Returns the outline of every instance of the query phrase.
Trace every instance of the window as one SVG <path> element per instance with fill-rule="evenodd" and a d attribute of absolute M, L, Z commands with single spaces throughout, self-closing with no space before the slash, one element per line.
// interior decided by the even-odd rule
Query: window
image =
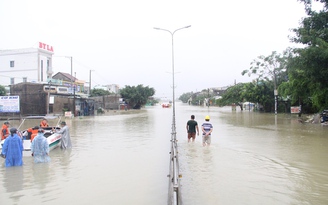
<path fill-rule="evenodd" d="M 27 81 L 27 77 L 23 77 L 23 82 L 26 83 Z"/>
<path fill-rule="evenodd" d="M 14 61 L 10 61 L 10 67 L 14 67 Z"/>
<path fill-rule="evenodd" d="M 14 82 L 14 78 L 10 78 L 10 82 L 12 82 L 9 84 L 14 85 L 15 83 Z"/>

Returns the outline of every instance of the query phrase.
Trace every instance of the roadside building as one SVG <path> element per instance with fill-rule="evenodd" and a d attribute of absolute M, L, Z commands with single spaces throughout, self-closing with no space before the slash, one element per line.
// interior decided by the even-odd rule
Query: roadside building
<path fill-rule="evenodd" d="M 94 115 L 96 110 L 100 107 L 110 109 L 118 108 L 119 101 L 118 97 L 112 98 L 104 97 L 97 101 L 88 96 L 88 89 L 85 89 L 85 81 L 80 80 L 68 73 L 60 72 L 53 75 L 53 60 L 54 50 L 52 46 L 40 42 L 37 48 L 27 48 L 7 50 L 0 50 L 0 85 L 4 86 L 9 93 L 6 93 L 11 96 L 19 96 L 19 112 L 14 114 L 25 115 L 63 114 L 66 111 L 71 111 L 75 116 L 80 115 Z M 0 112 L 1 115 L 9 115 L 13 113 Z M 117 92 L 118 86 L 111 88 Z M 72 56 L 71 61 L 72 64 Z"/>
<path fill-rule="evenodd" d="M 55 115 L 63 115 L 65 111 L 71 111 L 75 116 L 82 115 L 94 115 L 94 100 L 92 99 L 85 98 L 77 93 L 74 95 L 71 94 L 68 87 L 60 84 L 48 84 L 32 83 L 26 82 L 28 83 L 20 83 L 10 86 L 11 95 L 19 96 L 20 100 L 20 115 L 44 115 L 48 114 Z"/>
<path fill-rule="evenodd" d="M 85 94 L 85 89 L 84 84 L 85 86 L 85 81 L 77 79 L 77 78 L 67 73 L 61 72 L 59 72 L 54 75 L 53 75 L 52 79 L 54 79 L 59 82 L 60 82 L 60 84 L 69 88 L 68 92 L 72 94 L 76 93 L 80 93 L 78 94 L 81 95 Z"/>
<path fill-rule="evenodd" d="M 119 92 L 119 85 L 115 84 L 112 84 L 108 85 L 96 85 L 92 88 L 97 89 L 101 89 L 103 90 L 108 91 L 113 94 L 118 94 Z"/>
<path fill-rule="evenodd" d="M 63 114 L 63 110 L 72 110 L 73 100 L 72 98 L 69 98 L 70 94 L 64 92 L 63 94 L 63 89 L 69 90 L 65 87 L 56 85 L 41 84 L 37 83 L 24 82 L 9 86 L 11 95 L 20 96 L 20 115 L 34 115 L 57 114 Z M 60 93 L 57 93 L 57 90 L 62 90 Z"/>
<path fill-rule="evenodd" d="M 85 81 L 77 79 L 77 78 L 67 73 L 61 72 L 57 72 L 52 78 L 53 81 L 58 83 L 62 86 L 64 86 L 68 88 L 67 92 L 65 93 L 69 95 L 68 99 L 69 98 L 71 98 L 74 106 L 70 109 L 69 109 L 75 116 L 86 115 L 93 115 L 93 108 L 90 108 L 90 103 L 91 105 L 90 100 L 86 101 L 87 100 L 83 100 L 88 98 L 88 95 L 86 94 L 84 84 L 85 86 Z M 68 108 L 63 108 L 66 109 Z"/>
<path fill-rule="evenodd" d="M 54 54 L 53 47 L 46 44 L 40 42 L 38 48 L 29 48 L 6 50 L 0 50 L 0 84 L 4 86 L 15 85 L 13 84 L 24 82 L 45 82 L 52 77 L 53 72 L 52 67 L 52 58 Z"/>

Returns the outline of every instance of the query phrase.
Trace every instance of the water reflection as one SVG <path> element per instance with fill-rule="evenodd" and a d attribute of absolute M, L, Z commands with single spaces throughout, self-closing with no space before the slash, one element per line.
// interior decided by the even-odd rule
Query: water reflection
<path fill-rule="evenodd" d="M 12 192 L 16 193 L 22 190 L 23 190 L 24 176 L 24 168 L 22 167 L 8 167 L 4 169 L 3 176 L 3 183 L 5 188 L 8 193 Z M 20 195 L 14 195 L 11 197 L 16 198 L 18 198 L 19 200 Z"/>
<path fill-rule="evenodd" d="M 32 170 L 31 170 L 33 177 L 33 181 L 38 188 L 43 189 L 46 187 L 47 182 L 49 179 L 50 172 L 49 165 L 47 164 L 36 164 L 32 166 Z"/>

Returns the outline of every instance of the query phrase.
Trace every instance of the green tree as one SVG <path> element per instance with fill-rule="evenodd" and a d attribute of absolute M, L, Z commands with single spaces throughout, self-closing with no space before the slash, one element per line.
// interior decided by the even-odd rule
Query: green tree
<path fill-rule="evenodd" d="M 0 96 L 5 96 L 6 95 L 6 91 L 4 86 L 0 85 Z"/>
<path fill-rule="evenodd" d="M 258 76 L 256 81 L 269 81 L 273 82 L 273 87 L 274 87 L 272 91 L 277 94 L 274 96 L 275 106 L 275 110 L 277 110 L 278 102 L 278 96 L 277 92 L 278 88 L 278 85 L 287 80 L 286 78 L 287 74 L 287 72 L 286 72 L 288 60 L 292 54 L 291 49 L 287 49 L 283 54 L 279 54 L 275 51 L 274 51 L 268 56 L 264 56 L 262 55 L 255 59 L 253 61 L 250 68 L 246 70 L 242 71 L 242 75 L 248 74 L 249 76 L 253 75 L 253 74 Z"/>
<path fill-rule="evenodd" d="M 222 96 L 222 98 L 217 100 L 216 102 L 219 106 L 223 106 L 230 105 L 234 104 L 238 106 L 243 110 L 243 102 L 247 102 L 245 101 L 251 102 L 258 103 L 260 110 L 267 112 L 271 112 L 273 105 L 273 83 L 270 81 L 262 81 L 254 80 L 253 82 L 247 83 L 240 83 L 233 86 L 229 87 L 226 91 Z"/>
<path fill-rule="evenodd" d="M 260 111 L 271 112 L 274 104 L 274 93 L 272 92 L 274 88 L 273 83 L 272 81 L 267 81 L 263 80 L 261 81 L 257 79 L 250 83 L 246 83 L 245 86 L 245 92 L 243 95 L 245 100 L 251 102 L 258 103 L 258 108 Z"/>
<path fill-rule="evenodd" d="M 250 76 L 254 74 L 258 76 L 258 80 L 262 81 L 264 80 L 268 81 L 272 81 L 274 84 L 274 89 L 277 89 L 278 85 L 279 84 L 286 79 L 286 70 L 287 66 L 288 58 L 291 54 L 291 50 L 287 49 L 283 54 L 279 54 L 275 51 L 274 51 L 268 56 L 264 56 L 262 55 L 255 59 L 251 62 L 251 66 L 249 69 L 242 71 L 242 75 L 248 74 Z"/>
<path fill-rule="evenodd" d="M 121 89 L 120 90 L 120 94 L 125 100 L 129 105 L 131 107 L 134 109 L 139 109 L 147 103 L 148 98 L 154 95 L 155 93 L 155 92 L 154 88 L 149 88 L 148 86 L 144 87 L 143 85 L 139 85 L 137 86 L 125 86 L 125 88 Z"/>
<path fill-rule="evenodd" d="M 160 102 L 157 100 L 159 99 L 157 99 L 150 97 L 149 97 L 146 103 L 146 105 L 154 106 L 155 105 Z"/>
<path fill-rule="evenodd" d="M 213 103 L 210 105 L 213 105 L 215 100 L 214 98 L 214 94 L 212 90 L 208 89 L 204 89 L 201 91 L 196 93 L 190 92 L 182 94 L 179 98 L 179 100 L 183 101 L 184 103 L 188 103 L 187 102 L 192 105 L 203 105 L 205 102 L 206 106 L 208 102 Z"/>
<path fill-rule="evenodd" d="M 292 29 L 296 35 L 290 38 L 293 42 L 305 45 L 306 47 L 294 49 L 295 56 L 289 61 L 288 70 L 288 74 L 289 82 L 284 83 L 279 90 L 286 96 L 290 94 L 292 103 L 299 103 L 302 107 L 302 111 L 305 106 L 309 107 L 310 111 L 317 111 L 328 108 L 328 71 L 327 67 L 328 63 L 328 11 L 328 0 L 315 0 L 322 3 L 322 9 L 319 11 L 312 10 L 312 1 L 308 0 L 299 0 L 305 4 L 305 9 L 308 15 L 307 17 L 302 19 L 299 28 Z"/>
<path fill-rule="evenodd" d="M 204 95 L 197 93 L 199 94 L 193 95 L 191 102 L 191 105 L 201 105 L 204 101 L 204 97 L 205 99 Z"/>
<path fill-rule="evenodd" d="M 304 54 L 309 50 L 294 50 L 300 55 L 294 57 L 294 58 L 290 59 L 288 69 L 288 81 L 282 83 L 279 87 L 279 91 L 280 95 L 291 100 L 291 105 L 303 105 L 301 106 L 308 105 L 306 106 L 312 105 L 312 101 L 310 96 L 317 86 L 316 79 L 310 73 L 314 71 L 313 69 L 308 69 L 306 61 L 311 60 L 306 57 L 308 55 Z"/>
<path fill-rule="evenodd" d="M 111 94 L 108 90 L 100 89 L 92 89 L 91 91 L 91 95 L 89 96 L 93 97 L 98 96 L 110 95 Z"/>
<path fill-rule="evenodd" d="M 180 96 L 179 99 L 180 100 L 184 103 L 187 103 L 190 99 L 192 95 L 193 97 L 193 92 L 187 92 L 189 93 L 185 93 Z"/>
<path fill-rule="evenodd" d="M 241 110 L 243 110 L 243 104 L 242 104 L 244 101 L 245 83 L 239 83 L 235 85 L 228 88 L 224 94 L 223 93 L 222 98 L 218 99 L 216 102 L 217 105 L 222 106 L 230 105 L 234 104 L 240 106 Z"/>

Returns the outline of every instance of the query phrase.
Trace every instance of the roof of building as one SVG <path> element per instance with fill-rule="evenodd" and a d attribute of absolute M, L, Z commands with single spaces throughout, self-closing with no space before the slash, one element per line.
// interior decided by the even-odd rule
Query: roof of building
<path fill-rule="evenodd" d="M 67 73 L 61 72 L 59 72 L 52 76 L 53 79 L 58 79 L 60 78 L 57 78 L 61 75 L 65 77 L 67 79 L 60 79 L 61 80 L 70 80 L 68 81 L 72 80 L 74 82 L 79 79 L 77 79 L 77 78 Z"/>

